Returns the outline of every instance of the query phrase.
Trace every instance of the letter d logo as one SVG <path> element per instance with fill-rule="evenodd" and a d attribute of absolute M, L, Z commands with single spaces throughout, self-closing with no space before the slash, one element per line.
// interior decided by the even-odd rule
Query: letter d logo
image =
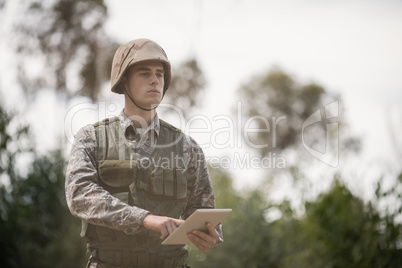
<path fill-rule="evenodd" d="M 339 107 L 338 100 L 329 104 L 324 107 L 323 115 L 321 115 L 321 110 L 319 110 L 314 113 L 303 123 L 302 132 L 302 142 L 305 149 L 313 156 L 317 159 L 333 167 L 337 167 L 339 163 L 339 122 L 329 122 L 329 119 L 338 118 L 339 114 Z M 326 134 L 325 147 L 323 152 L 318 151 L 306 145 L 304 137 L 304 131 L 306 127 L 320 121 L 324 121 L 326 126 Z"/>

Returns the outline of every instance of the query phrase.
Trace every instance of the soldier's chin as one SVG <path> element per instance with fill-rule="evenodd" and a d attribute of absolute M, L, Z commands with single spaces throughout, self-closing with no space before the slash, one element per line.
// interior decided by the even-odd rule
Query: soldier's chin
<path fill-rule="evenodd" d="M 150 102 L 149 101 L 149 105 L 151 108 L 156 107 L 162 102 L 162 99 L 158 99 L 160 98 L 156 99 L 155 99 Z"/>
<path fill-rule="evenodd" d="M 148 109 L 154 109 L 159 106 L 161 102 L 160 101 L 158 102 L 152 102 L 152 103 L 147 105 Z"/>

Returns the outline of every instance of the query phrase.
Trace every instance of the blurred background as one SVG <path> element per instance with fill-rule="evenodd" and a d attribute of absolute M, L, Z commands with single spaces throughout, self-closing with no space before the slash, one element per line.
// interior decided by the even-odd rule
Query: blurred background
<path fill-rule="evenodd" d="M 223 0 L 121 1 L 85 0 L 0 0 L 0 267 L 84 267 L 88 257 L 85 253 L 85 242 L 79 237 L 80 221 L 72 217 L 66 206 L 64 194 L 65 169 L 74 134 L 83 126 L 120 113 L 123 106 L 123 97 L 110 92 L 110 71 L 112 58 L 118 46 L 133 39 L 150 38 L 165 48 L 173 67 L 172 84 L 158 112 L 159 116 L 181 128 L 197 140 L 205 152 L 216 195 L 216 207 L 233 207 L 233 212 L 224 223 L 225 243 L 205 254 L 189 246 L 191 267 L 402 267 L 401 204 L 402 186 L 402 78 L 402 0 L 366 1 L 271 0 L 267 1 Z"/>

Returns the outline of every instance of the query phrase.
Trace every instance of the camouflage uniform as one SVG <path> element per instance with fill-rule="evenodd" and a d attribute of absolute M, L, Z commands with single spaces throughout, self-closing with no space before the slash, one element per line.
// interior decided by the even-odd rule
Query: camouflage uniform
<path fill-rule="evenodd" d="M 140 207 L 129 205 L 114 197 L 99 184 L 97 152 L 98 145 L 94 125 L 88 125 L 79 130 L 75 137 L 75 142 L 72 148 L 70 160 L 67 168 L 66 185 L 66 196 L 68 207 L 73 215 L 90 224 L 101 226 L 121 231 L 129 235 L 134 235 L 145 229 L 142 225 L 143 220 L 150 212 Z M 201 149 L 191 137 L 184 135 L 183 140 L 184 163 L 186 163 L 188 196 L 187 203 L 182 218 L 185 219 L 198 208 L 214 208 L 214 195 L 204 155 Z M 122 112 L 119 116 L 119 122 L 127 141 L 139 160 L 149 159 L 157 141 L 160 130 L 160 125 L 157 114 L 149 126 L 141 134 L 135 127 L 130 119 Z M 90 267 L 106 267 L 93 260 Z M 219 227 L 220 241 L 222 236 Z"/>

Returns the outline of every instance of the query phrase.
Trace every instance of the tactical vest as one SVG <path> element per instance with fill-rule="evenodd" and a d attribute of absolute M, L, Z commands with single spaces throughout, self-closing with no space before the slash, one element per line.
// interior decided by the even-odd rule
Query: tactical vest
<path fill-rule="evenodd" d="M 98 157 L 97 155 L 99 180 L 100 185 L 111 194 L 127 204 L 145 209 L 156 215 L 178 218 L 182 215 L 187 204 L 187 173 L 185 169 L 183 158 L 183 133 L 164 121 L 160 120 L 160 130 L 157 142 L 149 161 L 140 161 L 128 143 L 118 118 L 114 117 L 94 124 L 96 136 L 98 141 Z M 121 255 L 125 252 L 151 254 L 158 254 L 162 256 L 181 255 L 183 250 L 181 245 L 161 245 L 160 233 L 145 229 L 134 235 L 128 235 L 123 232 L 100 226 L 84 223 L 82 233 L 87 239 L 89 251 L 95 256 L 99 255 L 106 256 L 111 255 L 110 260 L 104 260 L 110 263 L 116 262 L 116 252 Z"/>

